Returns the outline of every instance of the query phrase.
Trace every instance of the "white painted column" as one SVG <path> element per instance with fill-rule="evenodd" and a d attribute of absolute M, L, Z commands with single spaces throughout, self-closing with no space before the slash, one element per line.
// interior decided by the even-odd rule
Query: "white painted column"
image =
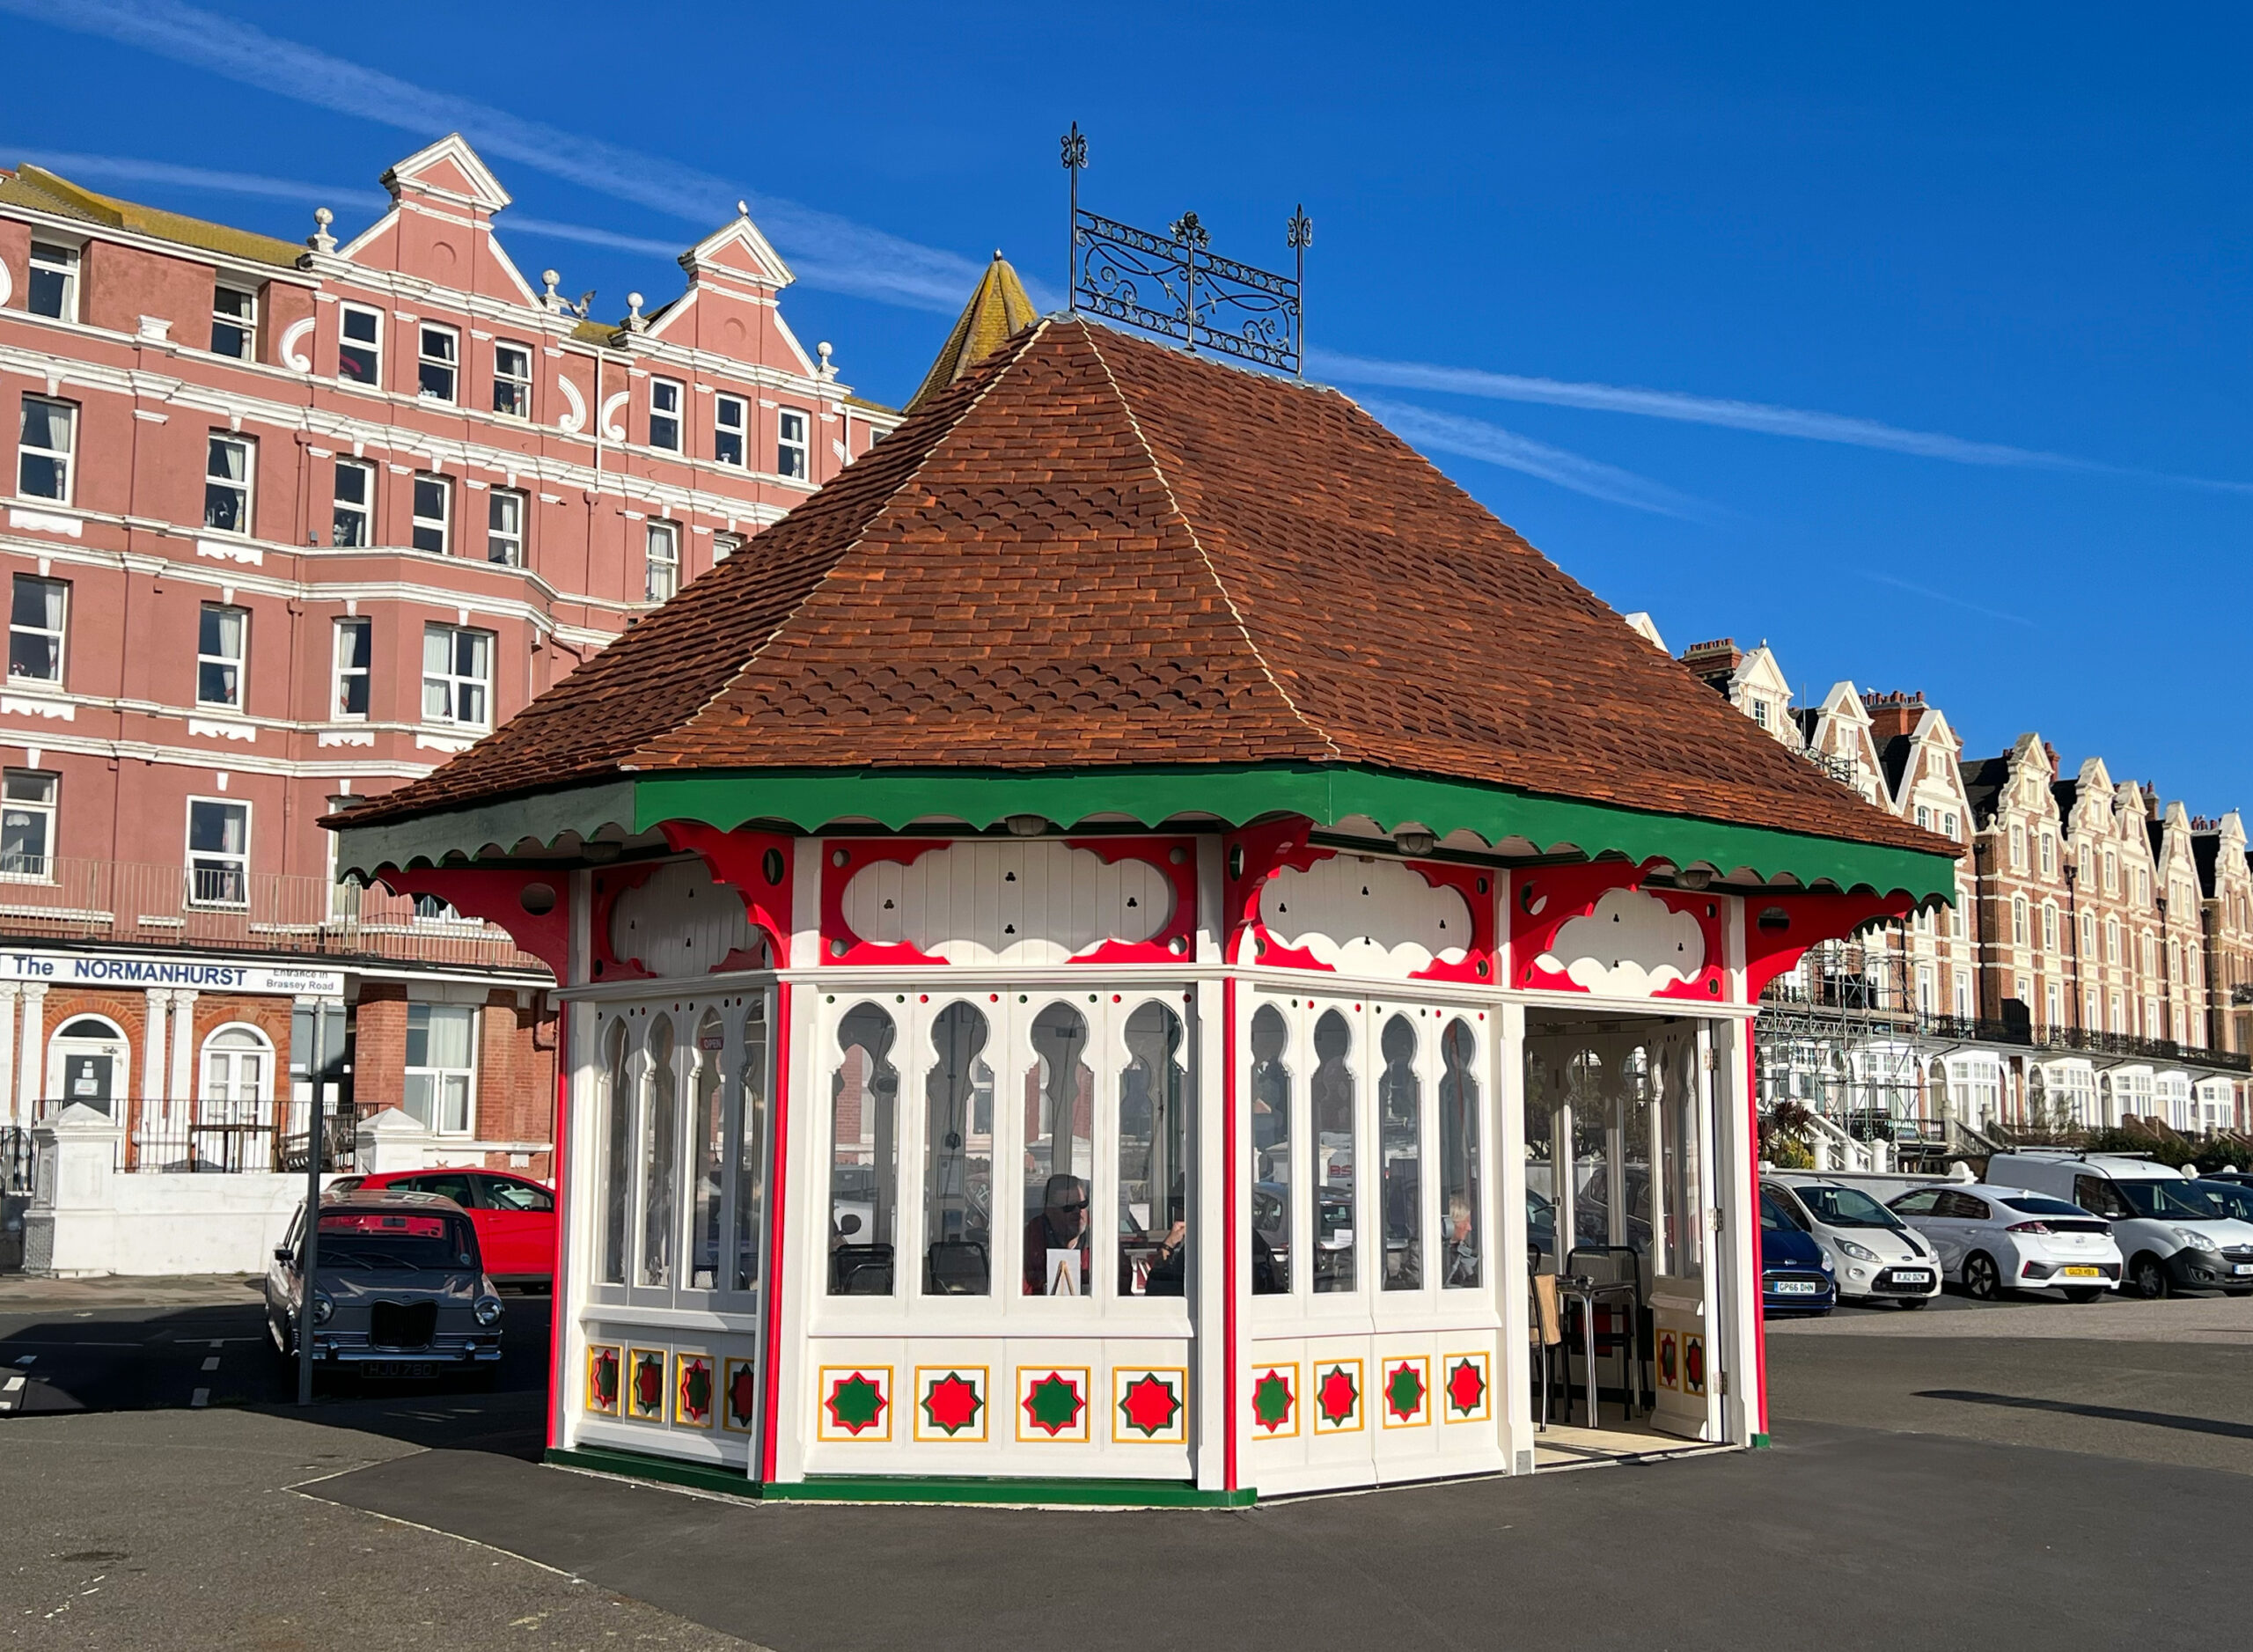
<path fill-rule="evenodd" d="M 15 1030 L 19 987 L 14 982 L 0 983 L 0 1119 L 11 1123 L 26 1125 L 31 1121 L 18 1113 L 14 1077 L 17 1063 Z"/>
<path fill-rule="evenodd" d="M 1531 1394 L 1531 1373 L 1536 1362 L 1530 1340 L 1531 1305 L 1525 1253 L 1529 1242 L 1526 1220 L 1526 1096 L 1525 1010 L 1523 1003 L 1507 1002 L 1493 1010 L 1495 1066 L 1493 1163 L 1498 1169 L 1499 1208 L 1486 1215 L 1495 1240 L 1485 1247 L 1499 1278 L 1502 1331 L 1496 1381 L 1502 1400 L 1495 1407 L 1501 1428 L 1502 1450 L 1514 1474 L 1531 1472 L 1535 1446 L 1535 1402 Z"/>
<path fill-rule="evenodd" d="M 184 1131 L 192 1117 L 192 1104 L 194 1092 L 194 1007 L 199 995 L 193 989 L 174 989 L 172 994 L 172 1020 L 169 1049 L 168 1112 L 175 1123 L 175 1128 Z"/>
<path fill-rule="evenodd" d="M 167 1021 L 172 988 L 153 988 L 146 989 L 144 1046 L 141 1062 L 142 1134 L 160 1138 L 171 1130 L 171 1112 L 165 1103 L 167 1085 Z"/>
<path fill-rule="evenodd" d="M 45 1046 L 44 1002 L 47 988 L 43 983 L 26 982 L 20 989 L 21 1020 L 16 1077 L 19 1118 L 27 1123 L 34 1120 L 45 1082 L 44 1061 Z"/>

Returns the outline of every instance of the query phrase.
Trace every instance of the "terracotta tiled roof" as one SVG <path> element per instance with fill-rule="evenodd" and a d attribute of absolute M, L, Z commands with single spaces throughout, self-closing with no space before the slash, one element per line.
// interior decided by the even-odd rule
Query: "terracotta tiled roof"
<path fill-rule="evenodd" d="M 1006 768 L 1274 761 L 1363 764 L 1661 812 L 1948 854 L 1949 845 L 1857 798 L 1735 711 L 1343 395 L 1211 363 L 1077 319 L 1052 318 L 1020 334 L 742 553 L 716 567 L 495 734 L 432 775 L 360 807 L 355 824 L 634 771 L 906 766 Z"/>
<path fill-rule="evenodd" d="M 292 268 L 306 250 L 302 246 L 97 194 L 35 165 L 26 164 L 11 175 L 0 172 L 0 202 L 89 223 L 121 229 L 230 257 Z"/>
<path fill-rule="evenodd" d="M 906 405 L 906 411 L 914 412 L 939 391 L 959 379 L 1002 348 L 1006 341 L 1037 319 L 1038 312 L 1015 271 L 997 249 L 921 386 Z"/>

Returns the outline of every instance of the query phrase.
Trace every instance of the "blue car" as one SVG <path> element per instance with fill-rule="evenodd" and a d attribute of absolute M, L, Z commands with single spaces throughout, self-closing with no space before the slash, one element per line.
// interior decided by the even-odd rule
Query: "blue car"
<path fill-rule="evenodd" d="M 1834 1308 L 1838 1296 L 1831 1262 L 1794 1213 L 1764 1190 L 1760 1197 L 1762 1293 L 1764 1313 L 1780 1312 L 1825 1315 Z"/>

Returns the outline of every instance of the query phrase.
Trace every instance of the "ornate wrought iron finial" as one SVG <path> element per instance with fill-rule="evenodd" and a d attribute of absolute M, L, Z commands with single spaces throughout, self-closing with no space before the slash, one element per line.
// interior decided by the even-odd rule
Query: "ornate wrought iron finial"
<path fill-rule="evenodd" d="M 1188 246 L 1202 250 L 1209 246 L 1209 235 L 1194 210 L 1187 210 L 1171 225 L 1171 232 L 1176 240 Z"/>
<path fill-rule="evenodd" d="M 1074 121 L 1068 132 L 1060 138 L 1061 164 L 1069 177 L 1069 205 L 1067 275 L 1068 313 L 1076 314 L 1078 293 L 1077 267 L 1079 262 L 1080 215 L 1077 201 L 1079 173 L 1087 165 L 1087 139 Z"/>
<path fill-rule="evenodd" d="M 1074 121 L 1070 130 L 1060 138 L 1061 164 L 1065 168 L 1076 171 L 1087 166 L 1087 139 Z"/>
<path fill-rule="evenodd" d="M 1291 312 L 1293 366 L 1295 377 L 1303 382 L 1303 295 L 1305 254 L 1312 241 L 1312 226 L 1300 202 L 1287 225 L 1287 246 L 1294 252 L 1295 261 Z"/>
<path fill-rule="evenodd" d="M 1303 204 L 1296 209 L 1287 226 L 1287 246 L 1293 250 L 1302 252 L 1312 245 L 1312 226 L 1310 221 L 1304 213 Z"/>

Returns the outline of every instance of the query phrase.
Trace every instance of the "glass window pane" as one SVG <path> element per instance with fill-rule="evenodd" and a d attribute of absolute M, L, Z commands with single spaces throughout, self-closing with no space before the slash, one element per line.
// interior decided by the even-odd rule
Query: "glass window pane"
<path fill-rule="evenodd" d="M 427 1128 L 435 1128 L 437 1125 L 434 1077 L 427 1072 L 404 1075 L 401 1091 L 403 1110 Z"/>
<path fill-rule="evenodd" d="M 631 1186 L 634 1100 L 627 1071 L 626 1028 L 621 1021 L 613 1021 L 605 1036 L 604 1080 L 607 1106 L 605 1160 L 602 1167 L 603 1211 L 602 1281 L 620 1286 L 626 1281 Z"/>
<path fill-rule="evenodd" d="M 1054 1002 L 1041 1010 L 1033 1022 L 1030 1035 L 1035 1059 L 1024 1077 L 1024 1239 L 1022 1273 L 1024 1295 L 1087 1296 L 1091 1288 L 1088 1237 L 1096 1222 L 1090 1206 L 1093 1165 L 1093 1073 L 1082 1060 L 1088 1041 L 1087 1020 L 1069 1004 Z"/>
<path fill-rule="evenodd" d="M 754 997 L 746 1020 L 742 1074 L 735 1090 L 740 1112 L 735 1127 L 734 1250 L 733 1289 L 741 1292 L 755 1289 L 759 1282 L 762 1234 L 767 1045 L 767 1030 L 764 998 Z"/>
<path fill-rule="evenodd" d="M 1314 1027 L 1315 1068 L 1310 1080 L 1316 1163 L 1316 1194 L 1313 1289 L 1318 1293 L 1349 1291 L 1355 1288 L 1355 1227 L 1356 1151 L 1355 1083 L 1351 1064 L 1353 1034 L 1345 1016 L 1334 1010 L 1325 1011 Z"/>
<path fill-rule="evenodd" d="M 431 1006 L 429 1012 L 429 1054 L 426 1064 L 435 1067 L 464 1069 L 470 1066 L 474 1010 L 465 1005 Z"/>
<path fill-rule="evenodd" d="M 990 1032 L 985 1015 L 968 1003 L 957 1002 L 942 1010 L 932 1024 L 933 1062 L 926 1080 L 927 1126 L 923 1196 L 925 1221 L 924 1289 L 931 1295 L 988 1295 L 992 1245 L 993 1144 L 990 1126 L 994 1075 L 981 1055 Z"/>
<path fill-rule="evenodd" d="M 1459 1018 L 1449 1021 L 1442 1038 L 1442 1071 L 1439 1087 L 1442 1209 L 1441 1283 L 1444 1289 L 1473 1288 L 1482 1284 L 1480 1238 L 1479 1087 L 1476 1075 L 1477 1041 L 1469 1024 Z"/>
<path fill-rule="evenodd" d="M 700 1290 L 717 1289 L 720 1281 L 726 1120 L 722 1068 L 725 1046 L 723 1025 L 717 1013 L 708 1013 L 697 1029 L 692 1089 L 692 1120 L 694 1162 L 691 1186 L 690 1250 L 686 1263 L 688 1288 Z"/>
<path fill-rule="evenodd" d="M 648 1038 L 648 1098 L 642 1141 L 643 1196 L 642 1251 L 637 1282 L 645 1288 L 664 1288 L 671 1283 L 678 1145 L 677 1081 L 674 1068 L 675 1038 L 671 1019 L 661 1015 L 652 1024 Z"/>
<path fill-rule="evenodd" d="M 1418 1041 L 1413 1024 L 1397 1013 L 1386 1021 L 1380 1041 L 1384 1067 L 1378 1088 L 1383 1167 L 1383 1289 L 1419 1289 L 1423 1285 L 1420 1083 L 1415 1067 Z"/>
<path fill-rule="evenodd" d="M 431 1064 L 429 1059 L 430 1005 L 417 1004 L 409 1006 L 406 1046 L 405 1066 L 411 1068 L 427 1068 Z"/>
<path fill-rule="evenodd" d="M 862 1004 L 847 1013 L 838 1031 L 840 1059 L 833 1078 L 833 1157 L 830 1199 L 830 1295 L 890 1295 L 893 1289 L 896 1206 L 898 1072 L 887 1058 L 896 1034 L 891 1017 L 874 1005 Z"/>
<path fill-rule="evenodd" d="M 1291 1289 L 1291 1070 L 1283 1057 L 1289 1029 L 1275 1004 L 1265 1003 L 1252 1012 L 1251 1092 L 1252 1116 L 1252 1296 L 1277 1296 Z"/>
<path fill-rule="evenodd" d="M 1188 1196 L 1187 1075 L 1180 1059 L 1184 1037 L 1181 1021 L 1165 1004 L 1146 1001 L 1130 1014 L 1124 1032 L 1130 1061 L 1119 1077 L 1119 1294 L 1185 1296 L 1190 1209 Z"/>

